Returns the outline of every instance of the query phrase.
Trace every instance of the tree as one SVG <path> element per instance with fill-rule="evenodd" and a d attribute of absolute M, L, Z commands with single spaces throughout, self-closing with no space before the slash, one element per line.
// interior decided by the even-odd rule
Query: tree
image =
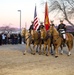
<path fill-rule="evenodd" d="M 74 26 L 74 25 L 70 20 L 70 19 L 74 19 L 74 0 L 48 0 L 49 6 L 49 12 L 53 12 L 56 11 L 56 15 L 59 15 L 57 14 L 61 13 L 63 17 L 69 24 Z"/>

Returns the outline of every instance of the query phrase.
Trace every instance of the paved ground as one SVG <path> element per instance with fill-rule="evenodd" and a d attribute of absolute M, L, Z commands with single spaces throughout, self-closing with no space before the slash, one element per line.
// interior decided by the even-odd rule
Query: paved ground
<path fill-rule="evenodd" d="M 31 55 L 29 50 L 26 55 L 23 55 L 23 51 L 25 50 L 25 45 L 2 45 L 4 46 L 0 46 L 0 75 L 74 75 L 74 47 L 71 52 L 72 52 L 72 55 L 71 56 L 67 56 L 67 48 L 64 48 L 64 54 L 62 55 L 61 56 L 60 53 L 58 58 L 53 57 L 55 56 L 50 55 L 50 56 L 41 55 L 35 54 L 37 55 Z"/>

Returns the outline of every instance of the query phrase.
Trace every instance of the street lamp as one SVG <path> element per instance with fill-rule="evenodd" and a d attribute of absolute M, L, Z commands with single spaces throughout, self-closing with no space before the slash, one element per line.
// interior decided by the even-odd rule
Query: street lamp
<path fill-rule="evenodd" d="M 20 11 L 20 35 L 21 33 L 21 10 L 18 10 L 19 13 Z"/>

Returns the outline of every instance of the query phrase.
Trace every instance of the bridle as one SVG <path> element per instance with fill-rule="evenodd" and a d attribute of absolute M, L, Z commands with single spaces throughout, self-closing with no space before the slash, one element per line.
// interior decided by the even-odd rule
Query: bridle
<path fill-rule="evenodd" d="M 45 37 L 46 38 L 41 39 L 45 41 L 46 40 L 52 37 L 48 34 L 50 31 L 48 31 L 44 34 L 46 34 Z"/>
<path fill-rule="evenodd" d="M 31 35 L 29 35 L 28 38 L 25 39 L 25 41 L 31 37 Z"/>

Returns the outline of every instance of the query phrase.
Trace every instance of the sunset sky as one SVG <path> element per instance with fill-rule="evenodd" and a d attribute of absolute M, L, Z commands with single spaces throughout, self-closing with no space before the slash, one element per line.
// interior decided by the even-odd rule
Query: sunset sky
<path fill-rule="evenodd" d="M 19 24 L 20 20 L 20 12 L 17 11 L 20 10 L 21 10 L 22 14 L 21 12 L 22 18 L 21 16 L 22 20 L 21 18 L 22 27 L 26 27 L 24 26 L 26 25 L 28 29 L 30 25 L 32 20 L 34 19 L 34 15 L 35 3 L 37 7 L 37 13 L 39 20 L 40 21 L 44 21 L 44 13 L 45 7 L 41 5 L 41 2 L 44 1 L 44 2 L 47 0 L 0 0 L 0 27 L 3 26 L 18 27 L 19 29 L 20 25 L 19 27 L 20 23 Z M 50 14 L 49 19 L 52 19 L 53 17 L 53 15 L 51 15 Z"/>
<path fill-rule="evenodd" d="M 4 26 L 17 27 L 19 28 L 20 12 L 16 11 L 18 10 L 22 10 L 21 11 L 22 18 L 21 16 L 22 20 L 21 18 L 22 26 L 23 27 L 25 27 L 25 23 L 27 26 L 27 28 L 30 26 L 31 22 L 34 18 L 34 13 L 35 3 L 37 7 L 37 14 L 40 20 L 43 21 L 44 16 L 43 13 L 44 15 L 43 10 L 41 5 L 41 1 L 43 0 L 0 0 L 0 26 Z"/>

